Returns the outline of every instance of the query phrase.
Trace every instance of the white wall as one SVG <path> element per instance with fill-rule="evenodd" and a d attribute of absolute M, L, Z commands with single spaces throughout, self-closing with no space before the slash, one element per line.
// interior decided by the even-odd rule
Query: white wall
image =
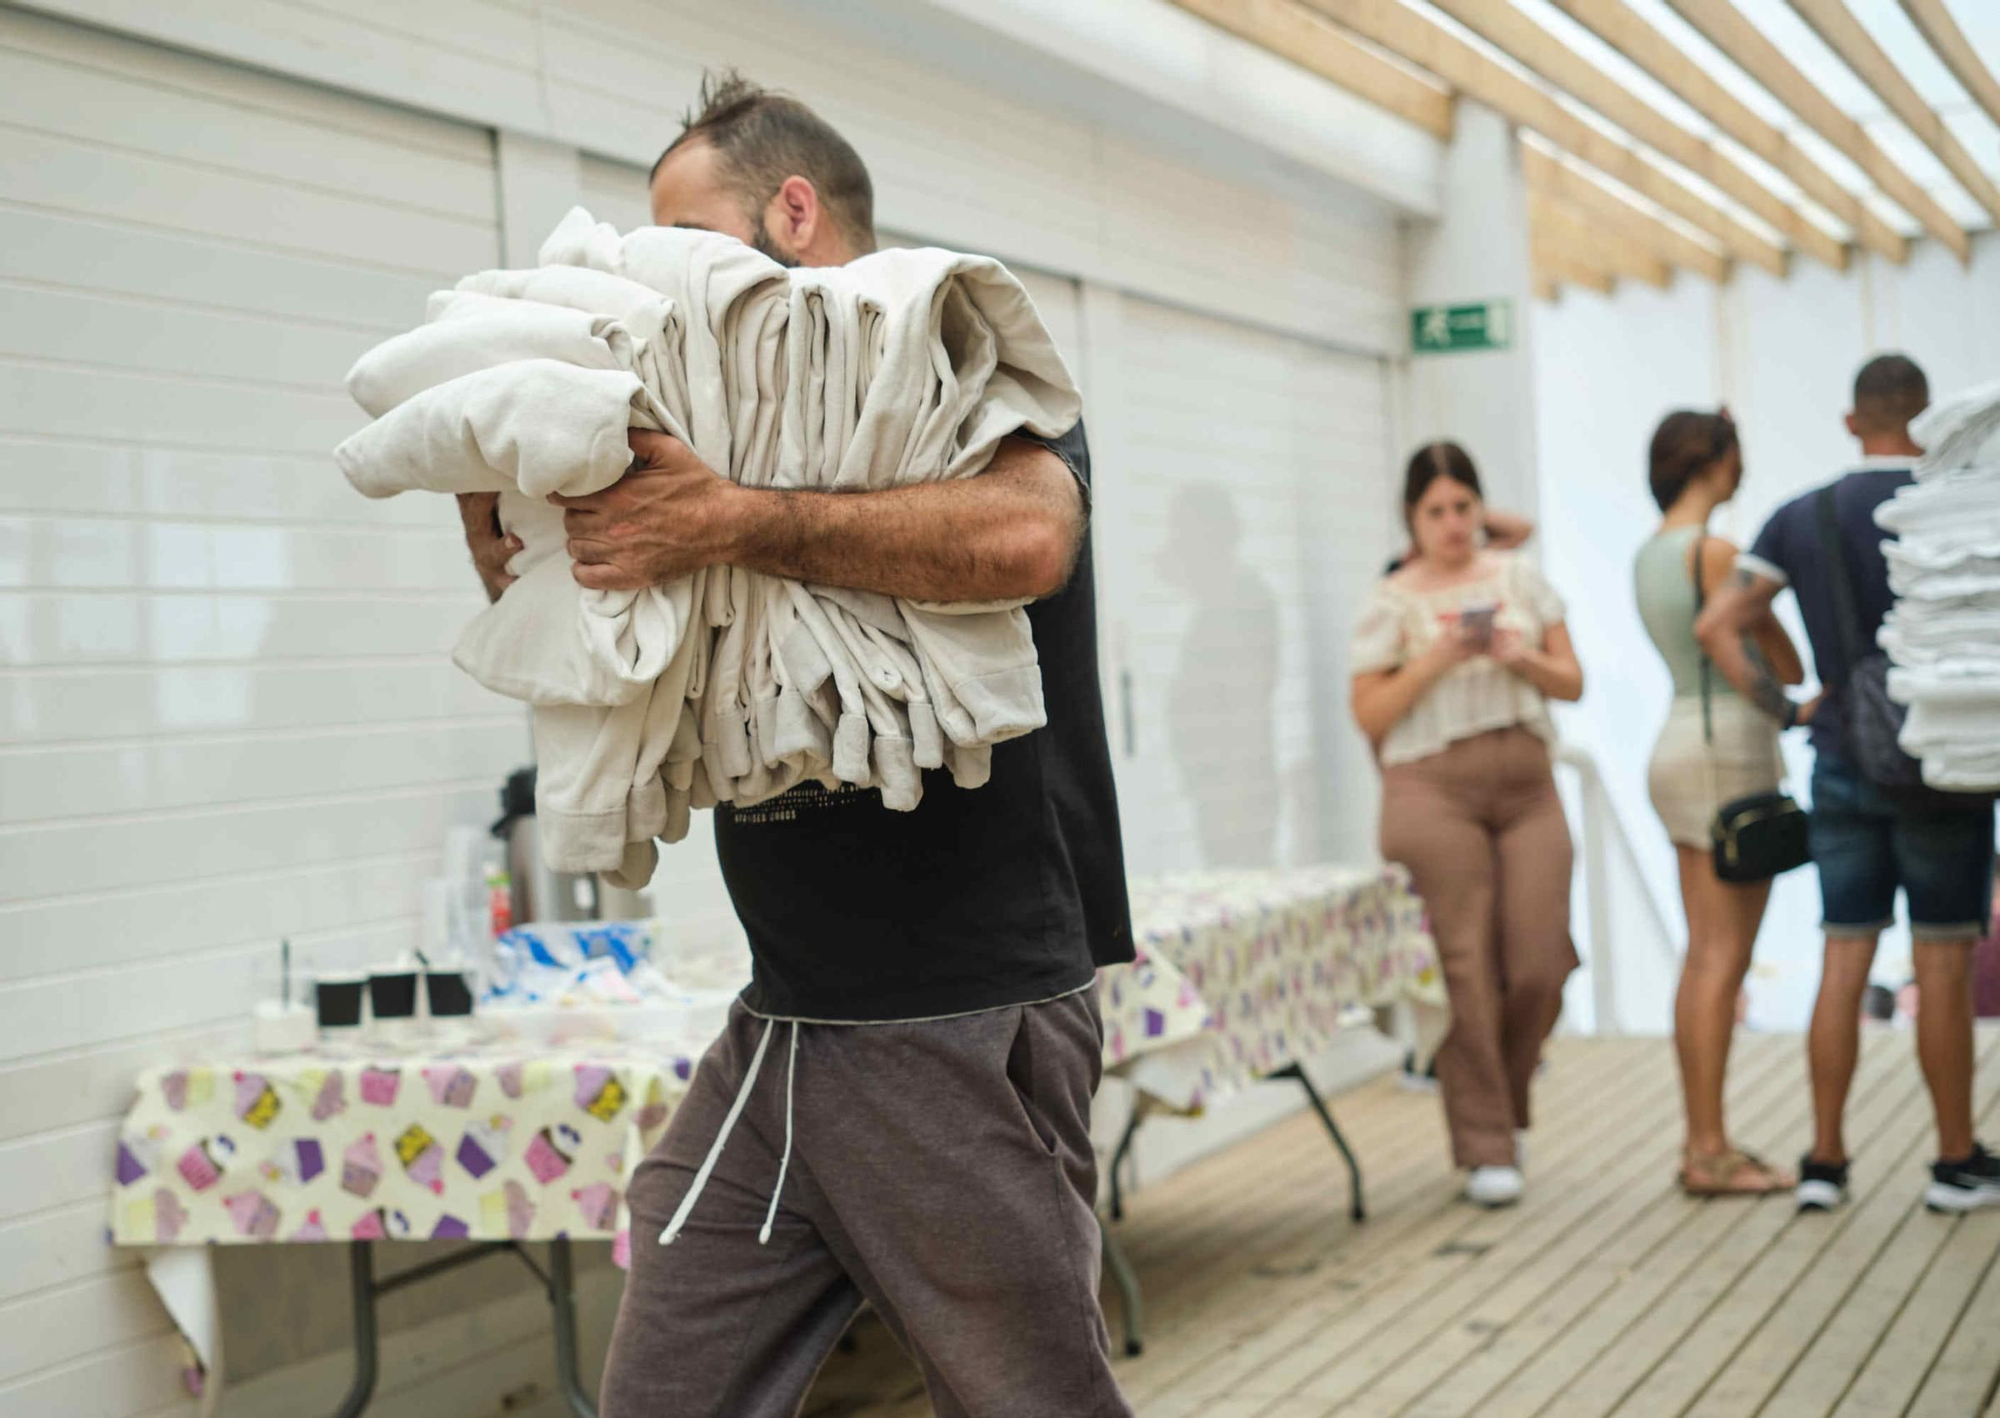
<path fill-rule="evenodd" d="M 1413 355 L 1409 364 L 1405 440 L 1411 447 L 1445 438 L 1464 445 L 1479 467 L 1489 502 L 1532 517 L 1537 499 L 1535 401 L 1529 309 L 1531 290 L 1525 188 L 1515 127 L 1493 111 L 1475 103 L 1460 102 L 1455 134 L 1443 162 L 1439 219 L 1410 222 L 1407 249 L 1409 298 L 1412 305 L 1451 305 L 1507 301 L 1515 324 L 1507 349 Z"/>
<path fill-rule="evenodd" d="M 1568 288 L 1556 305 L 1536 303 L 1533 342 L 1545 562 L 1570 604 L 1571 623 L 1591 685 L 1584 704 L 1565 719 L 1565 730 L 1596 753 L 1631 839 L 1647 865 L 1656 898 L 1678 914 L 1679 900 L 1672 854 L 1646 797 L 1646 762 L 1667 708 L 1670 680 L 1640 625 L 1630 585 L 1633 556 L 1659 519 L 1646 487 L 1646 446 L 1659 419 L 1672 408 L 1729 406 L 1739 422 L 1746 460 L 1745 488 L 1715 523 L 1715 532 L 1747 546 L 1771 509 L 1850 467 L 1857 450 L 1841 424 L 1856 369 L 1873 353 L 1901 348 L 1927 369 L 1934 391 L 1943 392 L 2000 375 L 2000 236 L 1978 235 L 1969 270 L 1933 241 L 1916 241 L 1905 267 L 1860 255 L 1845 274 L 1802 260 L 1785 281 L 1742 267 L 1722 289 L 1682 273 L 1667 292 L 1622 282 L 1610 298 Z M 1818 883 L 1810 868 L 1782 879 L 1773 895 L 1751 986 L 1753 1020 L 1767 1027 L 1799 1027 L 1818 981 Z M 1795 791 L 1804 792 L 1810 759 L 1801 735 L 1790 735 L 1786 752 Z M 1878 958 L 1878 975 L 1900 979 L 1907 949 L 1892 937 Z"/>
<path fill-rule="evenodd" d="M 704 65 L 739 64 L 760 80 L 804 94 L 855 142 L 873 170 L 882 225 L 1181 303 L 1219 307 L 1312 338 L 1378 351 L 1399 347 L 1401 306 L 1392 289 L 1360 300 L 1346 268 L 1318 260 L 1328 245 L 1379 247 L 1379 265 L 1395 268 L 1393 213 L 1434 211 L 1440 145 L 1429 135 L 1186 15 L 1165 0 L 1115 0 L 1128 29 L 1149 37 L 1117 63 L 1099 55 L 1101 14 L 1069 20 L 1042 0 L 1000 0 L 982 25 L 967 22 L 958 4 L 745 0 L 726 6 L 634 0 L 553 0 L 530 11 L 512 0 L 445 0 L 397 7 L 378 0 L 193 0 L 167 7 L 126 0 L 38 0 L 48 11 L 648 166 L 676 129 Z"/>
<path fill-rule="evenodd" d="M 248 1012 L 288 936 L 301 963 L 359 967 L 415 944 L 421 880 L 434 870 L 446 825 L 489 818 L 499 777 L 527 753 L 523 714 L 472 686 L 446 659 L 456 627 L 478 604 L 450 507 L 421 499 L 373 505 L 351 494 L 329 464 L 329 446 L 362 422 L 339 383 L 354 355 L 407 323 L 430 288 L 498 255 L 492 135 L 469 127 L 0 9 L 0 651 L 0 1333 L 0 1412 L 137 1413 L 172 1400 L 180 1349 L 129 1253 L 106 1245 L 106 1170 L 118 1121 L 141 1067 L 243 1049 Z"/>

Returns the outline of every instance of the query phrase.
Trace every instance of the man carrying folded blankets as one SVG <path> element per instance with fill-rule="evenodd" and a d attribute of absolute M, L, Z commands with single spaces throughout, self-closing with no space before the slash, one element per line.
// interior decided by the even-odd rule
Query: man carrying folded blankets
<path fill-rule="evenodd" d="M 925 605 L 1029 600 L 1047 727 L 992 747 L 989 781 L 972 790 L 931 769 L 914 810 L 891 811 L 877 790 L 806 783 L 757 806 L 719 805 L 714 823 L 723 876 L 752 947 L 753 976 L 662 1141 L 631 1178 L 634 1258 L 602 1386 L 605 1418 L 791 1415 L 861 1303 L 870 1303 L 921 1368 L 940 1415 L 1125 1415 L 1098 1306 L 1099 1245 L 1089 1113 L 1102 1058 L 1094 969 L 1134 958 L 1115 798 L 1099 690 L 1088 519 L 1089 459 L 1081 422 L 1059 439 L 1009 435 L 982 474 L 885 490 L 834 493 L 739 486 L 669 435 L 632 431 L 632 469 L 593 496 L 560 498 L 576 581 L 592 590 L 643 590 L 726 566 L 837 592 L 859 614 L 874 596 Z M 855 150 L 806 106 L 729 74 L 705 80 L 698 108 L 651 174 L 654 221 L 730 234 L 787 267 L 838 267 L 875 249 L 870 177 Z M 464 495 L 460 505 L 476 567 L 496 598 L 518 545 L 499 527 L 492 496 Z"/>

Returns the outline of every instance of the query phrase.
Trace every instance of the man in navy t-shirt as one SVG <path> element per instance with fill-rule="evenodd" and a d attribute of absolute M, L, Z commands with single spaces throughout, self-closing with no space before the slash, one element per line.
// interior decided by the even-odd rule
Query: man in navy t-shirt
<path fill-rule="evenodd" d="M 1798 497 L 1775 511 L 1697 625 L 1702 646 L 1729 680 L 1788 727 L 1809 722 L 1815 754 L 1810 848 L 1821 881 L 1826 939 L 1824 970 L 1809 1037 L 1816 1138 L 1800 1165 L 1799 1206 L 1825 1210 L 1845 1201 L 1848 1166 L 1841 1125 L 1856 1060 L 1861 1005 L 1880 931 L 1892 921 L 1898 887 L 1908 898 L 1919 997 L 1918 1046 L 1936 1114 L 1940 1150 L 1925 1200 L 1932 1209 L 1953 1211 L 2000 1205 L 2000 1162 L 1973 1138 L 1972 946 L 1985 929 L 1991 895 L 1994 827 L 1990 804 L 1954 810 L 1894 800 L 1861 773 L 1846 746 L 1842 698 L 1853 668 L 1845 646 L 1871 647 L 1893 600 L 1875 510 L 1913 480 L 1912 466 L 1923 450 L 1910 439 L 1908 423 L 1929 404 L 1926 377 L 1911 359 L 1890 353 L 1871 360 L 1858 373 L 1847 428 L 1861 443 L 1861 464 L 1834 483 Z M 1748 632 L 1788 586 L 1797 600 L 1824 693 L 1806 706 L 1792 703 Z M 1838 556 L 1847 569 L 1858 624 L 1843 629 L 1831 571 Z M 1837 536 L 1830 546 L 1825 535 L 1825 499 L 1831 497 Z"/>

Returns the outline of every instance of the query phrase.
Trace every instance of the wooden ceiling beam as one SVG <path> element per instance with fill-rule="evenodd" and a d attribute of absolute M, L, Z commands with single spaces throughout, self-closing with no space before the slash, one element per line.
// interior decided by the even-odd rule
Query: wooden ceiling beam
<path fill-rule="evenodd" d="M 1529 213 L 1531 243 L 1547 242 L 1561 249 L 1567 249 L 1622 278 L 1640 281 L 1664 290 L 1671 284 L 1671 273 L 1666 263 L 1649 251 L 1608 228 L 1595 226 L 1587 217 L 1548 194 L 1538 191 L 1529 193 Z"/>
<path fill-rule="evenodd" d="M 1966 232 L 1874 143 L 1856 120 L 1842 111 L 1729 0 L 1666 0 L 1667 4 L 1721 52 L 1863 170 L 1885 195 L 1911 213 L 1920 224 L 1964 261 L 1969 259 L 1970 245 Z"/>
<path fill-rule="evenodd" d="M 1724 256 L 1529 143 L 1519 145 L 1524 175 L 1530 188 L 1580 212 L 1673 265 L 1718 282 L 1726 279 L 1730 265 Z"/>
<path fill-rule="evenodd" d="M 1557 7 L 1656 80 L 1736 142 L 1797 184 L 1808 197 L 1850 228 L 1861 247 L 1900 264 L 1907 259 L 1907 240 L 1778 128 L 1754 112 L 1623 0 L 1550 0 Z M 1905 4 L 1934 4 L 1937 0 L 1904 0 Z"/>
<path fill-rule="evenodd" d="M 2000 190 L 1842 0 L 1789 0 L 1792 8 L 1922 143 L 1936 155 L 1950 173 L 1989 214 L 2000 223 Z"/>
<path fill-rule="evenodd" d="M 1844 244 L 1788 203 L 1729 156 L 1640 97 L 1517 8 L 1510 0 L 1429 0 L 1433 6 L 1461 22 L 1511 58 L 1655 150 L 1703 178 L 1784 235 L 1794 247 L 1836 269 L 1845 269 L 1849 255 Z"/>
<path fill-rule="evenodd" d="M 1365 47 L 1294 0 L 1173 0 L 1181 8 L 1322 78 L 1448 142 L 1453 132 L 1453 95 Z"/>
<path fill-rule="evenodd" d="M 1995 123 L 2000 123 L 2000 84 L 1959 27 L 1942 0 L 1899 0 L 1901 7 L 1941 61 Z"/>
<path fill-rule="evenodd" d="M 1538 286 L 1560 284 L 1578 285 L 1608 296 L 1614 290 L 1614 280 L 1610 274 L 1576 257 L 1567 251 L 1546 246 L 1531 246 L 1532 277 Z"/>
<path fill-rule="evenodd" d="M 1449 86 L 1485 103 L 1513 122 L 1540 134 L 1551 143 L 1714 237 L 1733 254 L 1781 276 L 1786 272 L 1785 252 L 1694 191 L 1663 168 L 1571 112 L 1542 88 L 1504 67 L 1436 23 L 1397 0 L 1304 0 L 1312 9 L 1435 76 Z"/>

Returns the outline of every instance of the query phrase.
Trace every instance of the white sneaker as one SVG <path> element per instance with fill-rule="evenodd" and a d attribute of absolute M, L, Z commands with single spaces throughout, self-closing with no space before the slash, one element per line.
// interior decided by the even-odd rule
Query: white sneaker
<path fill-rule="evenodd" d="M 1482 1166 L 1471 1169 L 1465 1189 L 1466 1198 L 1481 1207 L 1496 1208 L 1515 1204 L 1524 1192 L 1524 1180 L 1521 1170 L 1514 1166 Z"/>

